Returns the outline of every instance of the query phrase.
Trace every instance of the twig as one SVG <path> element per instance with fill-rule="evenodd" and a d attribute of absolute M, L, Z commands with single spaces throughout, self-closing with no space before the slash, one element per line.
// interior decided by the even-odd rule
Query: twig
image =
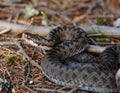
<path fill-rule="evenodd" d="M 66 93 L 73 93 L 80 88 L 78 86 L 74 86 L 73 89 Z"/>
<path fill-rule="evenodd" d="M 5 29 L 1 31 L 0 30 L 0 35 L 8 32 L 12 29 L 9 28 L 7 28 Z"/>
<path fill-rule="evenodd" d="M 11 45 L 15 44 L 15 42 L 7 41 L 0 41 L 0 45 Z"/>
<path fill-rule="evenodd" d="M 65 86 L 57 90 L 61 90 L 59 91 L 64 90 L 70 87 Z"/>
<path fill-rule="evenodd" d="M 14 23 L 17 23 L 18 19 L 20 15 L 20 12 L 17 12 L 16 17 L 15 15 Z"/>
<path fill-rule="evenodd" d="M 103 35 L 107 37 L 120 38 L 120 28 L 112 27 L 99 25 L 93 25 L 89 26 L 81 26 L 82 30 L 83 28 L 84 30 L 87 34 L 98 34 L 102 33 Z"/>
<path fill-rule="evenodd" d="M 6 66 L 5 67 L 5 63 L 3 66 L 6 73 L 7 73 L 11 80 L 12 80 L 11 77 L 11 76 Z"/>
<path fill-rule="evenodd" d="M 27 31 L 30 27 L 32 24 L 34 20 L 33 18 L 32 18 L 29 24 L 25 30 L 22 32 L 27 32 Z"/>
<path fill-rule="evenodd" d="M 27 25 L 24 25 L 12 23 L 3 21 L 0 21 L 0 26 L 7 28 L 11 28 L 11 30 L 12 28 L 11 33 L 15 34 L 19 34 L 23 32 L 27 27 Z M 40 32 L 41 35 L 44 36 L 48 34 L 49 32 L 53 27 L 51 27 L 45 26 L 47 27 L 39 26 L 40 27 L 36 26 L 29 26 L 31 27 L 27 30 L 31 30 L 29 31 L 32 32 L 36 33 Z"/>
<path fill-rule="evenodd" d="M 74 25 L 76 25 L 74 21 L 73 21 L 65 15 L 59 13 L 55 11 L 51 10 L 47 8 L 41 8 L 41 9 L 51 15 L 56 15 L 62 18 L 66 21 Z"/>
<path fill-rule="evenodd" d="M 111 19 L 116 18 L 118 17 L 115 15 L 98 15 L 99 18 L 107 18 L 105 19 L 109 18 L 113 18 Z M 96 15 L 92 15 L 88 16 L 88 18 L 95 18 L 96 20 Z"/>
<path fill-rule="evenodd" d="M 89 5 L 89 7 L 86 13 L 81 17 L 81 16 L 77 18 L 78 19 L 74 21 L 77 23 L 80 22 L 88 16 L 91 12 L 91 11 L 95 6 L 96 5 L 94 1 Z"/>
<path fill-rule="evenodd" d="M 78 2 L 76 5 L 76 7 L 70 7 L 69 9 L 62 12 L 63 14 L 67 13 L 65 14 L 71 16 L 69 15 L 73 15 L 73 12 L 76 10 L 78 10 L 82 8 L 87 8 L 91 5 L 89 4 L 83 3 L 79 3 L 79 6 L 77 6 Z"/>
<path fill-rule="evenodd" d="M 9 3 L 0 3 L 0 6 L 3 7 L 8 7 L 12 6 L 20 8 L 25 8 L 26 5 L 24 4 L 17 4 L 11 3 L 13 4 Z"/>
<path fill-rule="evenodd" d="M 88 49 L 89 52 L 100 53 L 102 53 L 106 48 L 107 47 L 103 47 L 91 45 L 90 46 Z"/>
<path fill-rule="evenodd" d="M 1 40 L 0 45 L 10 45 L 17 44 L 15 42 L 7 41 L 2 41 Z"/>
<path fill-rule="evenodd" d="M 48 92 L 53 92 L 62 93 L 66 93 L 66 92 L 58 90 L 51 89 L 43 88 L 36 88 L 36 90 Z"/>
<path fill-rule="evenodd" d="M 25 57 L 26 59 L 27 57 L 27 59 L 31 64 L 35 66 L 41 70 L 41 69 L 40 65 L 39 65 L 27 55 L 23 49 L 20 45 L 20 43 L 18 43 L 17 41 L 15 42 L 17 46 L 18 46 L 20 50 L 23 54 Z"/>
<path fill-rule="evenodd" d="M 37 92 L 26 86 L 25 87 L 30 91 L 32 92 L 30 93 L 37 93 Z"/>
<path fill-rule="evenodd" d="M 96 25 L 92 25 L 90 26 L 81 26 L 82 30 L 83 28 L 87 34 L 97 34 L 101 33 L 105 36 L 109 37 L 120 38 L 120 28 L 106 26 L 98 25 L 100 26 Z M 15 24 L 3 21 L 0 21 L 0 26 L 6 27 L 7 28 L 11 28 L 12 29 L 11 33 L 16 34 L 17 33 L 18 34 L 23 32 L 27 26 L 25 25 Z M 36 34 L 38 34 L 42 36 L 46 36 L 50 31 L 52 29 L 56 27 L 57 26 L 48 27 L 50 26 L 32 26 L 28 29 L 29 31 L 30 32 Z"/>

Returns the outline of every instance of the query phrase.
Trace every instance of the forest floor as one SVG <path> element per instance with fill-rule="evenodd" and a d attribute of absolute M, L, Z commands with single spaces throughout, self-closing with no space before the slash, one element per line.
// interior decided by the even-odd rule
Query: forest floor
<path fill-rule="evenodd" d="M 118 10 L 120 9 L 119 4 L 119 0 L 67 0 L 0 0 L 0 20 L 14 24 L 21 24 L 26 25 L 26 28 L 22 30 L 27 30 L 31 25 L 34 26 L 49 26 L 66 25 L 75 25 L 80 26 L 97 24 L 96 25 L 112 26 L 111 27 L 117 26 L 114 24 L 115 20 L 119 18 L 120 14 Z M 35 47 L 25 43 L 23 40 L 21 40 L 22 33 L 16 34 L 17 33 L 11 34 L 11 33 L 10 29 L 5 26 L 1 25 L 3 23 L 0 23 L 0 82 L 2 81 L 3 82 L 2 86 L 5 90 L 2 90 L 2 93 L 9 93 L 11 92 L 4 92 L 6 91 L 8 84 L 10 87 L 9 91 L 12 89 L 12 93 L 89 93 L 85 91 L 80 91 L 76 88 L 71 89 L 66 87 L 63 87 L 53 83 L 46 78 L 43 74 L 41 70 L 39 69 L 35 63 L 39 63 L 41 59 L 44 55 L 42 50 L 35 48 Z M 102 35 L 98 37 L 96 35 L 94 39 L 94 40 L 97 44 L 102 46 L 114 44 L 120 44 L 120 38 L 105 37 Z M 7 80 L 7 85 L 5 85 L 5 80 Z M 91 93 L 93 92 L 88 92 Z"/>

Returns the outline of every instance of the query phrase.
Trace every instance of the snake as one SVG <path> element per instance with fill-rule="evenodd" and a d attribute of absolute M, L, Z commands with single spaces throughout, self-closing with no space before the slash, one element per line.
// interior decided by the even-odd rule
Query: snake
<path fill-rule="evenodd" d="M 87 50 L 92 42 L 84 30 L 79 27 L 75 26 L 68 26 L 64 25 L 66 26 L 59 26 L 55 28 L 52 29 L 46 37 L 41 36 L 37 34 L 33 34 L 28 32 L 25 32 L 23 36 L 26 41 L 33 42 L 33 43 L 38 45 L 39 46 L 44 46 L 51 47 L 51 49 L 47 50 L 47 51 L 46 55 L 42 58 L 40 63 L 38 64 L 41 66 L 43 74 L 50 80 L 53 82 L 62 86 L 66 86 L 72 88 L 76 86 L 81 90 L 96 92 L 100 92 L 103 91 L 106 93 L 117 93 L 117 87 L 115 79 L 115 75 L 118 69 L 118 65 L 120 57 L 119 58 L 120 52 L 120 46 L 118 45 L 111 45 L 106 48 L 103 52 L 98 55 L 93 54 L 88 52 Z"/>

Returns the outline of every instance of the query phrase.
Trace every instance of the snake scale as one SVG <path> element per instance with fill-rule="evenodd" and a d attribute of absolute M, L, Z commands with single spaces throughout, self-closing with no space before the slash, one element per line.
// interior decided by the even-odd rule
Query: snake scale
<path fill-rule="evenodd" d="M 74 26 L 60 26 L 62 27 L 58 27 L 51 30 L 47 37 L 43 37 L 36 34 L 27 33 L 24 33 L 24 37 L 26 40 L 34 42 L 34 43 L 39 45 L 52 47 L 47 53 L 41 60 L 40 64 L 42 68 L 42 70 L 44 74 L 47 78 L 55 83 L 59 84 L 59 85 L 71 87 L 77 86 L 82 90 L 97 92 L 104 91 L 105 93 L 109 93 L 113 92 L 113 93 L 117 92 L 115 77 L 115 73 L 117 72 L 118 68 L 119 59 L 120 51 L 120 46 L 116 45 L 112 45 L 108 47 L 97 57 L 93 54 L 90 53 L 86 51 L 89 46 L 90 42 L 90 40 L 85 32 L 85 31 L 78 27 Z"/>

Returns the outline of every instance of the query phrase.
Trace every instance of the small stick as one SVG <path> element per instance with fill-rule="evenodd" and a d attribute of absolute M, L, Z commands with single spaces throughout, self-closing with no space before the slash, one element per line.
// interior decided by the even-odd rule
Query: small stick
<path fill-rule="evenodd" d="M 103 47 L 91 45 L 90 46 L 88 49 L 89 52 L 98 53 L 102 53 L 106 48 L 107 47 Z"/>
<path fill-rule="evenodd" d="M 8 28 L 6 29 L 5 29 L 1 31 L 0 30 L 0 35 L 8 32 L 12 29 Z"/>
<path fill-rule="evenodd" d="M 53 92 L 62 93 L 66 93 L 66 92 L 58 90 L 53 89 L 41 88 L 36 88 L 36 90 L 48 92 Z"/>
<path fill-rule="evenodd" d="M 73 89 L 66 93 L 76 93 L 74 92 L 80 88 L 77 86 L 75 86 L 72 88 Z"/>
<path fill-rule="evenodd" d="M 107 37 L 120 38 L 120 28 L 106 26 L 98 25 L 92 25 L 88 26 L 80 26 L 88 35 L 91 34 L 97 34 L 101 33 L 105 36 Z M 3 21 L 0 21 L 0 26 L 8 28 L 9 28 L 13 29 L 11 31 L 11 33 L 15 34 L 19 34 L 23 32 L 25 31 L 23 30 L 25 30 L 27 26 L 25 25 L 16 24 Z M 38 34 L 42 36 L 46 36 L 51 30 L 52 29 L 58 27 L 56 26 L 51 26 L 53 27 L 47 26 L 30 26 L 28 30 L 29 30 L 29 32 L 34 34 Z"/>

